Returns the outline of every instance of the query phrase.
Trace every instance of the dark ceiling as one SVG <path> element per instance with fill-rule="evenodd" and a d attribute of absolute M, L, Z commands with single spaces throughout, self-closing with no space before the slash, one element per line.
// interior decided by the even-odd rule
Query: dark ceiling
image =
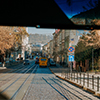
<path fill-rule="evenodd" d="M 17 0 L 13 0 L 12 2 L 7 1 L 5 6 L 5 2 L 2 2 L 1 6 L 2 10 L 0 10 L 0 21 L 1 25 L 13 25 L 28 26 L 43 25 L 48 25 L 46 26 L 54 25 L 52 26 L 59 25 L 65 25 L 63 24 L 68 25 L 66 24 L 70 25 L 74 25 L 73 24 L 61 10 L 53 0 L 38 0 L 20 1 L 18 2 Z"/>
<path fill-rule="evenodd" d="M 26 0 L 22 0 L 24 1 L 20 0 L 21 1 L 16 0 L 7 1 L 3 0 L 0 4 L 1 4 L 0 7 L 1 11 L 0 9 L 0 25 L 18 26 L 31 26 L 35 27 L 36 25 L 40 25 L 41 28 L 57 28 L 70 29 L 85 28 L 88 26 L 78 26 L 73 24 L 68 18 L 61 10 L 58 6 L 54 1 L 55 0 L 28 0 L 30 1 Z M 89 28 L 92 26 L 87 27 Z"/>

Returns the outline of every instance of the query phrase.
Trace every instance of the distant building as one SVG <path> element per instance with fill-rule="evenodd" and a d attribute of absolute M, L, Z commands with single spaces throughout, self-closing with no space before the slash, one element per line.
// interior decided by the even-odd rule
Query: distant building
<path fill-rule="evenodd" d="M 29 43 L 36 44 L 38 43 L 39 45 L 39 43 L 44 44 L 51 40 L 52 38 L 53 37 L 49 35 L 47 36 L 43 34 L 29 34 Z"/>
<path fill-rule="evenodd" d="M 25 59 L 26 53 L 24 52 L 28 51 L 28 46 L 29 48 L 28 43 L 28 36 L 26 36 L 24 37 L 23 35 L 22 40 L 22 55 L 20 55 L 24 58 L 22 59 Z"/>

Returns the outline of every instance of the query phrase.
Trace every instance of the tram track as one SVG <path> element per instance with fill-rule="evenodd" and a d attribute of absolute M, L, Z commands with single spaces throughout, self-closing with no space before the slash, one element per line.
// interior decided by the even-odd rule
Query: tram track
<path fill-rule="evenodd" d="M 18 69 L 11 72 L 10 74 L 8 73 L 3 76 L 1 76 L 0 81 L 6 77 L 10 76 L 12 73 L 16 73 L 23 69 L 24 67 L 23 66 L 21 67 L 20 65 L 20 70 L 18 67 Z M 24 69 L 25 71 L 26 69 L 27 68 Z"/>
<path fill-rule="evenodd" d="M 21 74 L 22 73 L 26 70 L 28 70 L 26 69 L 30 67 L 27 66 L 24 70 L 23 68 L 25 67 L 23 67 L 20 69 L 16 71 L 12 74 L 9 74 L 1 78 L 3 79 L 0 79 L 0 87 L 5 84 L 6 84 L 11 80 L 13 79 L 11 78 L 16 78 L 18 76 L 17 73 Z"/>
<path fill-rule="evenodd" d="M 19 70 L 17 69 L 21 67 L 19 66 L 23 66 L 23 63 L 16 65 L 12 67 L 10 66 L 11 67 L 7 67 L 7 69 L 11 69 L 13 70 L 2 72 L 4 73 L 0 73 L 0 78 L 1 76 L 1 74 L 7 73 L 11 73 L 16 70 Z M 31 64 L 33 63 L 32 61 Z"/>
<path fill-rule="evenodd" d="M 0 94 L 6 94 L 4 93 L 9 94 L 8 90 L 9 92 L 9 89 L 14 89 L 11 87 L 14 87 L 12 86 L 16 87 L 16 85 L 14 86 L 14 84 L 15 84 L 20 85 L 16 83 L 18 83 L 19 80 L 19 82 L 24 80 L 24 78 L 24 77 L 29 76 L 33 73 L 32 70 L 36 70 L 34 68 L 37 66 L 33 64 L 29 67 L 28 67 L 24 73 L 23 74 L 23 71 L 21 75 L 17 75 L 18 77 L 13 79 L 13 81 L 9 81 L 7 85 L 8 86 L 4 86 L 4 84 L 0 89 L 1 90 Z M 26 81 L 22 84 L 24 84 L 28 79 L 29 78 L 25 78 Z M 30 73 L 31 71 L 31 74 L 30 75 L 27 73 Z M 19 86 L 21 89 L 22 85 L 21 84 L 21 87 Z M 18 92 L 20 90 L 19 88 Z M 14 95 L 13 97 L 15 97 Z"/>
<path fill-rule="evenodd" d="M 16 91 L 12 90 L 12 94 L 10 95 L 9 93 L 10 97 L 9 100 L 34 100 L 32 99 L 37 100 L 98 100 L 100 99 L 96 97 L 91 94 L 90 94 L 75 86 L 63 80 L 58 78 L 59 77 L 54 76 L 48 68 L 42 68 L 38 67 L 38 65 L 36 65 L 36 67 L 32 70 L 31 71 L 29 74 L 24 74 L 27 75 L 23 78 L 19 80 L 19 84 L 20 82 L 19 86 L 17 86 Z M 12 88 L 16 86 L 16 84 L 14 84 Z M 21 84 L 20 81 L 21 81 L 22 81 Z M 9 92 L 10 88 L 8 91 Z M 36 70 L 36 74 L 35 72 Z"/>
<path fill-rule="evenodd" d="M 25 74 L 31 70 L 33 66 L 33 64 L 30 68 L 30 66 L 26 69 L 29 69 L 24 72 L 25 73 L 21 72 L 24 73 L 13 82 L 2 91 L 1 90 L 0 94 L 4 92 L 11 86 L 16 82 L 23 76 L 25 75 L 23 74 Z M 19 75 L 20 74 L 16 75 L 19 76 Z M 34 65 L 34 67 L 35 67 L 35 66 Z"/>
<path fill-rule="evenodd" d="M 8 76 L 9 73 L 16 73 L 20 70 L 25 67 L 25 65 L 24 67 L 22 63 L 20 66 L 19 64 L 19 68 L 17 65 L 17 68 L 9 71 L 7 71 L 3 73 L 2 72 L 2 76 L 1 74 L 0 77 L 5 78 L 4 77 L 4 76 Z M 32 65 L 32 62 L 31 63 Z M 22 66 L 22 67 L 21 68 L 21 66 Z M 5 75 L 5 73 L 6 73 L 6 74 Z M 1 81 L 1 78 L 0 79 Z"/>
<path fill-rule="evenodd" d="M 0 77 L 6 76 L 7 73 L 12 73 L 17 70 L 22 66 L 23 66 L 22 63 L 21 66 L 20 64 L 18 68 L 18 65 L 16 69 L 13 69 L 9 71 L 3 72 L 5 73 L 0 73 Z"/>
<path fill-rule="evenodd" d="M 12 65 L 8 66 L 7 69 L 13 69 L 11 68 L 16 69 L 16 67 L 23 65 L 23 63 L 19 63 L 21 64 L 13 65 L 13 68 Z M 11 72 L 13 70 L 7 71 L 7 70 L 3 72 L 3 73 Z M 0 72 L 1 75 L 2 73 L 2 72 Z"/>
<path fill-rule="evenodd" d="M 14 99 L 18 100 L 16 98 L 16 96 L 21 89 L 28 80 L 33 73 L 35 73 L 38 67 L 39 66 L 35 65 L 36 66 L 29 75 L 21 85 L 13 95 L 9 100 L 16 100 Z"/>

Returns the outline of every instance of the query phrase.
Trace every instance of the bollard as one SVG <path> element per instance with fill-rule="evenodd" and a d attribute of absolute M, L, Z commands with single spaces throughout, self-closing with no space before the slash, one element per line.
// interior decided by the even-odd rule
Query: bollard
<path fill-rule="evenodd" d="M 65 80 L 66 78 L 66 71 L 65 73 Z"/>
<path fill-rule="evenodd" d="M 85 86 L 85 72 L 83 75 L 83 86 Z"/>
<path fill-rule="evenodd" d="M 99 75 L 97 78 L 97 91 L 99 91 Z"/>
<path fill-rule="evenodd" d="M 78 71 L 77 73 L 77 84 L 78 82 Z"/>
<path fill-rule="evenodd" d="M 68 71 L 67 73 L 67 80 L 68 78 Z"/>
<path fill-rule="evenodd" d="M 64 71 L 63 74 L 63 78 L 65 74 L 65 73 Z"/>
<path fill-rule="evenodd" d="M 71 74 L 71 81 L 72 79 L 72 72 Z"/>
<path fill-rule="evenodd" d="M 70 71 L 69 73 L 69 80 L 70 78 Z"/>
<path fill-rule="evenodd" d="M 87 73 L 87 87 L 89 87 L 89 73 Z"/>
<path fill-rule="evenodd" d="M 62 70 L 62 78 L 64 73 Z"/>
<path fill-rule="evenodd" d="M 81 83 L 81 72 L 80 74 L 80 85 Z"/>
<path fill-rule="evenodd" d="M 94 89 L 94 76 L 92 74 L 92 89 Z"/>
<path fill-rule="evenodd" d="M 74 73 L 74 82 L 75 80 L 75 71 Z"/>

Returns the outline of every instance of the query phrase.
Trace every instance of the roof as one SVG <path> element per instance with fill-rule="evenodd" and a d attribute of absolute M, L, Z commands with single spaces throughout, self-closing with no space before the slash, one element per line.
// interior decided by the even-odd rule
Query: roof
<path fill-rule="evenodd" d="M 64 13 L 58 6 L 55 2 L 55 0 L 28 0 L 30 1 L 25 0 L 24 2 L 22 1 L 18 2 L 17 0 L 13 0 L 10 2 L 8 1 L 10 0 L 6 1 L 6 4 L 5 1 L 2 1 L 0 7 L 1 11 L 0 9 L 0 25 L 13 26 L 29 26 L 36 27 L 37 25 L 41 27 L 39 28 L 48 28 L 65 29 L 89 29 L 90 31 L 91 27 L 95 28 L 99 28 L 100 30 L 100 27 L 87 25 L 76 25 L 69 19 L 68 18 Z"/>
<path fill-rule="evenodd" d="M 54 0 L 32 0 L 28 1 L 23 1 L 25 2 L 21 1 L 20 2 L 16 1 L 11 1 L 11 2 L 10 4 L 8 0 L 6 3 L 6 5 L 4 1 L 2 1 L 0 8 L 3 10 L 0 10 L 0 24 L 3 25 L 9 25 L 13 26 L 11 25 L 20 26 L 33 26 L 40 25 L 40 27 L 44 27 L 46 28 L 51 27 L 49 28 L 53 27 L 52 28 L 58 27 L 57 28 L 62 25 L 73 25 L 73 24 L 67 17 L 63 12 L 58 6 L 55 2 Z"/>

